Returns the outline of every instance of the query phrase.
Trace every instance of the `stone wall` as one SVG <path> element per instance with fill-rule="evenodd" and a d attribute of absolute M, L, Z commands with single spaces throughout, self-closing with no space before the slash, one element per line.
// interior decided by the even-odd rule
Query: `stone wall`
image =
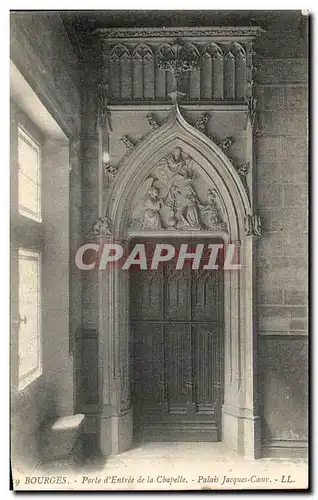
<path fill-rule="evenodd" d="M 80 79 L 78 69 L 78 62 L 73 49 L 63 25 L 59 14 L 55 12 L 45 12 L 12 12 L 10 18 L 10 57 L 41 100 L 68 136 L 76 136 L 80 131 Z"/>
<path fill-rule="evenodd" d="M 46 237 L 45 241 L 43 281 L 44 285 L 43 338 L 43 375 L 26 389 L 19 400 L 15 401 L 12 431 L 12 450 L 13 458 L 32 467 L 39 458 L 38 436 L 40 427 L 48 418 L 73 412 L 75 405 L 74 371 L 76 367 L 74 356 L 76 347 L 75 338 L 81 327 L 81 276 L 70 258 L 81 242 L 82 224 L 80 140 L 81 116 L 80 82 L 78 62 L 58 13 L 28 12 L 11 13 L 10 23 L 11 27 L 10 56 L 14 64 L 68 139 L 59 143 L 46 135 L 43 152 L 43 184 L 48 190 L 43 202 L 43 218 Z M 45 115 L 37 121 L 45 120 Z"/>
<path fill-rule="evenodd" d="M 263 439 L 266 453 L 290 453 L 289 448 L 294 447 L 301 452 L 307 438 L 307 330 L 307 289 L 308 285 L 307 260 L 308 237 L 307 233 L 308 201 L 307 94 L 307 62 L 305 33 L 301 26 L 286 24 L 274 26 L 258 39 L 255 46 L 258 56 L 256 60 L 256 77 L 259 92 L 258 113 L 258 132 L 256 137 L 257 201 L 263 225 L 263 234 L 258 243 L 257 264 L 257 305 L 259 344 L 259 381 Z"/>
<path fill-rule="evenodd" d="M 258 383 L 264 454 L 285 454 L 302 453 L 306 446 L 307 432 L 307 243 L 307 59 L 305 26 L 295 22 L 295 16 L 291 16 L 291 22 L 286 17 L 283 24 L 274 24 L 256 40 L 254 47 L 256 51 L 254 79 L 257 85 L 258 101 L 256 132 L 254 137 L 255 163 L 255 206 L 262 220 L 262 237 L 258 240 L 256 261 L 257 281 Z M 107 178 L 104 174 L 101 159 L 101 143 L 109 151 L 111 164 L 119 167 L 127 151 L 121 139 L 126 135 L 135 143 L 146 137 L 150 130 L 146 114 L 151 111 L 159 125 L 166 119 L 169 106 L 139 106 L 136 102 L 130 106 L 121 106 L 119 101 L 109 103 L 112 131 L 101 140 L 96 123 L 96 90 L 100 75 L 92 63 L 97 57 L 96 46 L 88 56 L 82 83 L 83 105 L 84 177 L 84 233 L 89 236 L 94 221 L 101 215 L 107 193 Z M 220 112 L 214 104 L 206 109 L 188 106 L 185 100 L 183 108 L 185 118 L 194 125 L 201 112 L 209 110 L 210 116 L 207 131 L 210 136 L 220 140 L 233 135 L 236 141 L 227 153 L 236 167 L 246 162 L 244 146 L 246 138 L 244 134 L 245 112 Z M 92 356 L 96 355 L 98 347 L 98 280 L 92 274 L 83 281 L 83 321 L 85 341 Z M 82 395 L 84 405 L 88 404 L 93 418 L 98 402 L 98 392 L 92 390 L 98 382 L 101 372 L 91 371 L 92 357 L 87 356 L 82 375 L 84 379 L 90 372 L 90 382 Z"/>

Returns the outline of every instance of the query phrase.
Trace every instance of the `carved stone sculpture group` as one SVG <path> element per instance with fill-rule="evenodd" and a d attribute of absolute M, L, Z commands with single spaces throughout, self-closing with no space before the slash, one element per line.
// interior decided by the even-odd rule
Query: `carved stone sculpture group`
<path fill-rule="evenodd" d="M 144 182 L 143 188 L 132 215 L 131 228 L 145 230 L 196 230 L 227 231 L 227 224 L 223 221 L 217 201 L 217 193 L 215 189 L 210 188 L 205 191 L 204 197 L 206 201 L 202 201 L 198 195 L 193 180 L 199 176 L 193 165 L 194 163 L 191 157 L 183 152 L 179 146 L 162 159 L 153 171 L 152 175 Z"/>
<path fill-rule="evenodd" d="M 193 187 L 189 183 L 184 189 L 182 193 L 180 189 L 176 184 L 173 184 L 164 198 L 162 198 L 158 187 L 152 185 L 140 203 L 140 215 L 138 219 L 133 219 L 132 226 L 144 230 L 160 230 L 164 229 L 171 230 L 200 230 L 227 231 L 227 225 L 222 219 L 216 201 L 216 192 L 210 188 L 207 192 L 207 203 L 202 203 L 199 199 Z M 167 207 L 169 214 L 166 224 L 164 224 L 161 215 L 161 208 Z"/>

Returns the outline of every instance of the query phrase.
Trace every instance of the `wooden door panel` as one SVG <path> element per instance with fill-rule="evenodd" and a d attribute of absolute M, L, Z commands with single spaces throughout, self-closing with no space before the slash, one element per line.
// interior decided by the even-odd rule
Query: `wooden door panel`
<path fill-rule="evenodd" d="M 134 381 L 133 385 L 134 397 L 134 404 L 139 412 L 143 407 L 143 411 L 151 408 L 156 409 L 163 402 L 164 398 L 162 387 L 160 383 L 164 378 L 163 368 L 164 366 L 164 359 L 162 329 L 161 324 L 142 324 L 138 323 L 133 325 L 133 332 L 134 336 L 133 345 L 133 363 Z"/>
<path fill-rule="evenodd" d="M 223 343 L 221 337 L 221 329 L 219 325 L 211 324 L 198 324 L 192 326 L 192 349 L 193 373 L 195 384 L 195 401 L 198 411 L 212 411 L 212 409 L 220 404 L 221 392 L 223 385 Z"/>
<path fill-rule="evenodd" d="M 219 323 L 223 321 L 223 309 L 219 306 L 223 304 L 223 286 L 222 271 L 212 270 L 213 271 L 206 270 L 192 271 L 192 320 L 205 321 L 214 321 Z"/>
<path fill-rule="evenodd" d="M 181 321 L 189 321 L 191 318 L 191 273 L 189 269 L 180 270 L 176 270 L 174 266 L 165 268 L 165 287 L 164 294 L 165 298 L 164 317 L 166 320 Z"/>
<path fill-rule="evenodd" d="M 169 413 L 185 413 L 189 397 L 188 390 L 188 383 L 191 376 L 190 365 L 191 361 L 190 346 L 190 325 L 187 323 L 179 323 L 175 324 L 166 324 L 164 327 L 165 351 L 165 382 L 167 390 L 167 398 Z"/>
<path fill-rule="evenodd" d="M 140 423 L 135 428 L 138 435 L 155 436 L 155 440 L 195 440 L 217 441 L 220 437 L 220 411 L 223 395 L 223 359 L 224 355 L 223 336 L 223 271 L 193 271 L 189 267 L 176 272 L 174 263 L 172 267 L 164 266 L 156 272 L 140 271 L 131 273 L 131 305 L 133 396 L 135 422 Z"/>
<path fill-rule="evenodd" d="M 155 271 L 135 270 L 131 273 L 131 317 L 132 321 L 136 321 L 140 320 L 144 321 L 149 320 L 158 320 L 162 319 L 163 282 L 162 273 L 162 268 Z"/>

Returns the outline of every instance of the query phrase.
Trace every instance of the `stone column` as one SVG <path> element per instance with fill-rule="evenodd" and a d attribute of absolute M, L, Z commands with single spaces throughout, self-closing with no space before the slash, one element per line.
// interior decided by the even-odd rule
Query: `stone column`
<path fill-rule="evenodd" d="M 82 225 L 83 243 L 98 243 L 98 239 L 94 233 L 94 225 L 102 213 L 102 195 L 103 191 L 102 182 L 101 149 L 101 133 L 97 116 L 97 86 L 99 75 L 98 65 L 95 64 L 96 53 L 93 45 L 91 51 L 87 51 L 81 74 L 82 106 L 81 152 L 82 166 Z M 79 377 L 79 410 L 85 414 L 85 434 L 97 434 L 99 427 L 100 399 L 102 379 L 100 372 L 101 361 L 99 357 L 99 306 L 98 269 L 82 271 L 82 326 L 81 335 L 77 340 L 79 361 L 81 366 Z"/>
<path fill-rule="evenodd" d="M 225 357 L 226 361 L 225 374 L 228 386 L 225 391 L 225 401 L 223 407 L 223 440 L 234 452 L 249 458 L 260 458 L 260 420 L 258 414 L 256 368 L 257 356 L 255 318 L 255 284 L 254 269 L 255 235 L 245 236 L 242 243 L 240 254 L 242 269 L 237 271 L 224 271 L 232 274 L 229 279 L 230 325 L 226 334 L 226 348 Z"/>

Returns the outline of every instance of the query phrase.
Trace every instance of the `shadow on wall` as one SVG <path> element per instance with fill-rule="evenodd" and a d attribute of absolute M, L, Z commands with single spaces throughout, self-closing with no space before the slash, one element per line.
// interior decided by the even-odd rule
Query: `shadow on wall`
<path fill-rule="evenodd" d="M 277 338 L 270 337 L 260 339 L 260 389 L 263 424 L 263 440 L 268 442 L 272 440 L 301 441 L 308 439 L 307 431 L 308 427 L 308 392 L 307 343 L 305 339 Z"/>
<path fill-rule="evenodd" d="M 35 467 L 41 458 L 41 447 L 40 432 L 42 427 L 50 420 L 58 416 L 59 406 L 59 402 L 58 394 L 54 387 L 46 387 L 43 379 L 40 376 L 33 384 L 22 391 L 11 401 L 11 433 L 10 437 L 11 447 L 10 453 L 11 457 L 11 462 L 13 469 L 24 467 L 31 469 Z"/>

